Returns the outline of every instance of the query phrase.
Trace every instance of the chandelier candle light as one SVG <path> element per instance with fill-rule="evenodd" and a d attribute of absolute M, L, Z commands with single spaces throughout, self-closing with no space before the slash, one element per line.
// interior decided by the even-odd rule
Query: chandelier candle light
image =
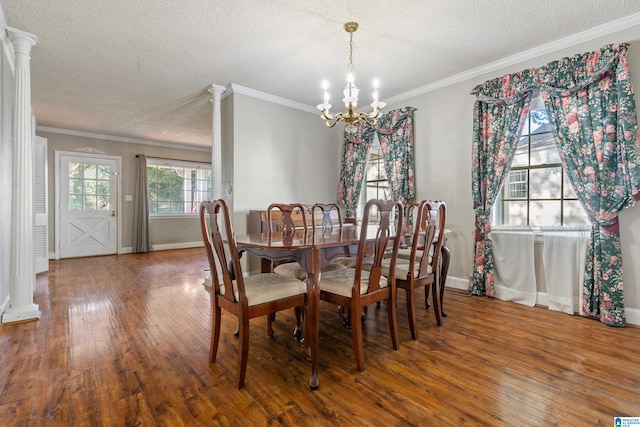
<path fill-rule="evenodd" d="M 373 101 L 371 105 L 373 111 L 369 113 L 359 113 L 354 110 L 357 106 L 359 89 L 355 84 L 353 74 L 354 67 L 352 58 L 353 54 L 353 33 L 358 29 L 359 25 L 357 22 L 348 22 L 343 25 L 345 30 L 349 35 L 350 39 L 349 52 L 348 75 L 347 84 L 343 91 L 344 96 L 343 101 L 347 109 L 346 113 L 331 114 L 329 101 L 328 84 L 325 80 L 323 84 L 324 94 L 324 102 L 316 107 L 322 112 L 321 116 L 328 127 L 333 127 L 341 120 L 346 123 L 345 130 L 348 134 L 354 134 L 357 129 L 357 124 L 362 120 L 372 126 L 376 124 L 382 109 L 387 104 L 379 101 L 378 88 L 378 84 L 376 80 L 374 83 Z"/>

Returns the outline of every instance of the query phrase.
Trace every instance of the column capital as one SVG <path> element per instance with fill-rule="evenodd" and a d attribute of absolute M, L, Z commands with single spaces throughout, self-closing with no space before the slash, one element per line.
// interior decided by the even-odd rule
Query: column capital
<path fill-rule="evenodd" d="M 210 100 L 212 103 L 217 100 L 218 102 L 221 98 L 221 95 L 226 91 L 226 87 L 219 85 L 213 84 L 208 88 L 208 92 L 212 94 L 213 96 Z"/>
<path fill-rule="evenodd" d="M 29 52 L 31 47 L 37 43 L 37 36 L 31 33 L 16 29 L 12 27 L 6 27 L 7 34 L 14 45 L 14 49 L 18 52 L 22 53 Z"/>

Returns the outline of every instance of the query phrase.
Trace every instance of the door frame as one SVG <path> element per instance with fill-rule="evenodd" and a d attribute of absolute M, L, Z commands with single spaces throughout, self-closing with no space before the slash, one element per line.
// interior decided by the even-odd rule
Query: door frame
<path fill-rule="evenodd" d="M 55 153 L 55 202 L 54 206 L 55 214 L 55 246 L 54 248 L 56 260 L 60 259 L 61 229 L 61 213 L 60 202 L 61 198 L 60 194 L 61 178 L 60 173 L 61 157 L 64 156 L 95 158 L 116 161 L 118 171 L 116 172 L 117 186 L 116 206 L 114 210 L 116 211 L 117 217 L 116 225 L 117 229 L 116 236 L 116 244 L 117 254 L 122 254 L 122 161 L 122 157 L 89 152 L 64 151 L 56 150 Z"/>

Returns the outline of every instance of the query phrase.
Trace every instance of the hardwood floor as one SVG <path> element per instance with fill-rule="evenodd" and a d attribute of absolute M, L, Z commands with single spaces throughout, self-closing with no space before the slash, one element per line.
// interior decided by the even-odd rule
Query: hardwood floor
<path fill-rule="evenodd" d="M 266 320 L 252 320 L 247 380 L 242 391 L 233 387 L 237 364 L 237 339 L 233 336 L 235 317 L 223 315 L 222 336 L 217 364 L 208 365 L 210 324 L 209 297 L 202 284 L 206 262 L 203 248 L 149 253 L 53 261 L 49 272 L 38 276 L 34 300 L 42 310 L 41 320 L 0 326 L 0 426 L 132 425 L 276 425 L 567 426 L 612 426 L 614 416 L 640 416 L 640 327 L 612 328 L 590 319 L 449 291 L 445 295 L 446 318 L 442 327 L 437 327 L 432 310 L 418 309 L 419 342 L 410 340 L 404 293 L 399 291 L 398 319 L 401 344 L 399 351 L 392 350 L 384 304 L 379 310 L 372 306 L 364 329 L 366 371 L 356 372 L 350 331 L 343 328 L 333 305 L 321 305 L 320 389 L 313 392 L 308 387 L 310 370 L 303 347 L 292 339 L 293 311 L 277 315 L 274 340 L 266 339 Z"/>

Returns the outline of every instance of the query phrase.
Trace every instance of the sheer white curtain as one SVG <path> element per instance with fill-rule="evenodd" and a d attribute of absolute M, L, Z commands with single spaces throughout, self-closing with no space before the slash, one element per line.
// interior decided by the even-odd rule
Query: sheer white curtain
<path fill-rule="evenodd" d="M 587 250 L 591 231 L 585 230 L 575 230 L 573 231 L 542 231 L 543 247 L 543 263 L 545 283 L 549 309 L 570 314 L 577 312 L 584 316 L 581 302 Z"/>
<path fill-rule="evenodd" d="M 495 231 L 491 233 L 494 267 L 494 281 L 495 297 L 502 300 L 512 301 L 531 306 L 536 305 L 537 291 L 534 257 L 535 235 L 533 231 L 524 231 Z"/>

